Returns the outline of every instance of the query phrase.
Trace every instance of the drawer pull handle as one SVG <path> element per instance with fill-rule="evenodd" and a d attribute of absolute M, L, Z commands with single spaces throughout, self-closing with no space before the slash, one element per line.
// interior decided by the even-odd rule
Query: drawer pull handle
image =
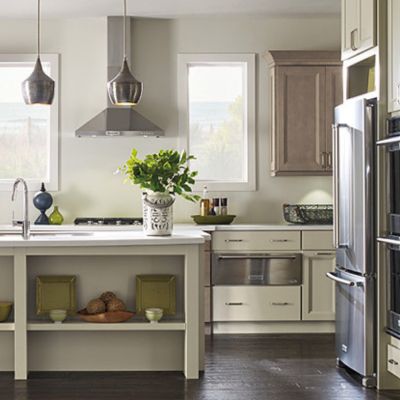
<path fill-rule="evenodd" d="M 276 306 L 288 306 L 292 304 L 293 303 L 285 302 L 272 302 L 271 305 Z"/>
<path fill-rule="evenodd" d="M 230 243 L 242 242 L 245 240 L 241 239 L 226 239 L 225 242 Z"/>
<path fill-rule="evenodd" d="M 241 302 L 226 302 L 225 305 L 230 306 L 241 306 L 245 303 Z"/>
<path fill-rule="evenodd" d="M 393 365 L 398 365 L 398 362 L 393 359 L 389 359 L 388 362 Z"/>
<path fill-rule="evenodd" d="M 336 253 L 330 252 L 317 252 L 316 255 L 319 256 L 331 256 L 335 254 Z"/>
<path fill-rule="evenodd" d="M 273 243 L 275 242 L 276 243 L 281 243 L 288 242 L 291 240 L 285 239 L 273 239 L 269 240 Z"/>
<path fill-rule="evenodd" d="M 288 255 L 238 255 L 236 256 L 218 256 L 219 261 L 220 260 L 294 260 L 298 257 L 294 256 Z"/>

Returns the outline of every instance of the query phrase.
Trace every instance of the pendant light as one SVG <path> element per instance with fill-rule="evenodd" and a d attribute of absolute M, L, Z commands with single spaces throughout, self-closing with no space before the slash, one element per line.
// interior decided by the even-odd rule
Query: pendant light
<path fill-rule="evenodd" d="M 22 82 L 22 92 L 25 103 L 29 105 L 39 104 L 44 105 L 49 105 L 53 102 L 55 87 L 55 83 L 43 70 L 40 58 L 40 0 L 38 0 L 37 34 L 37 57 L 34 69 L 31 75 L 27 79 Z"/>
<path fill-rule="evenodd" d="M 126 8 L 126 0 L 124 0 L 123 38 L 123 49 L 124 53 L 122 66 L 120 72 L 107 84 L 109 97 L 112 104 L 120 106 L 134 106 L 140 101 L 143 90 L 143 84 L 135 79 L 130 70 L 127 62 L 126 49 Z"/>

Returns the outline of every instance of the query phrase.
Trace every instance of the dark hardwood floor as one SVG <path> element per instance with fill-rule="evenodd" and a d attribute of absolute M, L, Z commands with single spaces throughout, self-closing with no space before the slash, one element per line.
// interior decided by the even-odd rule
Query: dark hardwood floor
<path fill-rule="evenodd" d="M 333 335 L 269 335 L 255 336 L 216 336 L 213 341 L 207 341 L 206 371 L 198 381 L 186 381 L 180 372 L 156 373 L 141 372 L 133 373 L 32 373 L 28 382 L 14 382 L 12 374 L 0 373 L 0 400 L 128 400 L 132 399 L 143 400 L 197 400 L 331 400 L 343 400 L 376 399 L 381 400 L 400 399 L 400 392 L 379 392 L 361 387 L 357 381 L 344 370 L 335 368 L 334 347 Z"/>

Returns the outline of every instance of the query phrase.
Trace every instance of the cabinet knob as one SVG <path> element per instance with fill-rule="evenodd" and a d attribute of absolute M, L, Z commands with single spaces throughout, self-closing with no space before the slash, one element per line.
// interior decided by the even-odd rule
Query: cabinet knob
<path fill-rule="evenodd" d="M 355 35 L 358 31 L 358 28 L 355 28 L 355 29 L 351 31 L 350 35 L 351 49 L 354 51 L 358 50 L 358 48 L 355 43 Z"/>
<path fill-rule="evenodd" d="M 332 152 L 328 152 L 327 155 L 327 167 L 328 169 L 332 169 Z"/>
<path fill-rule="evenodd" d="M 397 83 L 397 90 L 396 103 L 399 104 L 400 104 L 400 83 Z"/>
<path fill-rule="evenodd" d="M 325 169 L 326 167 L 326 154 L 328 153 L 324 152 L 321 152 L 320 155 L 320 163 L 322 168 Z"/>

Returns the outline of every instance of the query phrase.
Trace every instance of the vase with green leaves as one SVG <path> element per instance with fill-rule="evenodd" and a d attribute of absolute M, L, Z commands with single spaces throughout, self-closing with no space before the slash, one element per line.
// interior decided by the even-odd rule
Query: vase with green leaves
<path fill-rule="evenodd" d="M 145 155 L 144 159 L 139 159 L 137 155 L 137 150 L 133 148 L 130 158 L 122 165 L 121 170 L 126 175 L 126 180 L 140 187 L 143 193 L 142 197 L 143 203 L 143 228 L 146 234 L 152 236 L 166 236 L 171 235 L 173 226 L 173 204 L 175 200 L 175 196 L 178 195 L 190 201 L 198 201 L 200 197 L 192 193 L 192 185 L 195 183 L 196 171 L 191 171 L 189 165 L 189 161 L 195 159 L 195 157 L 184 152 L 179 152 L 175 150 L 161 150 L 157 153 Z"/>

